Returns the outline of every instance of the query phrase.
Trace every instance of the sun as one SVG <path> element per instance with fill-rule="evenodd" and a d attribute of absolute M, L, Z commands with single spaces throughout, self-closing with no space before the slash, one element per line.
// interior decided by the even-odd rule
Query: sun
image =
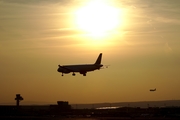
<path fill-rule="evenodd" d="M 97 37 L 106 35 L 108 32 L 118 27 L 121 23 L 121 11 L 117 8 L 112 6 L 105 0 L 91 0 L 88 4 L 83 7 L 82 7 L 76 11 L 76 24 L 79 29 L 84 31 L 85 32 L 86 32 L 92 36 L 93 36 Z"/>

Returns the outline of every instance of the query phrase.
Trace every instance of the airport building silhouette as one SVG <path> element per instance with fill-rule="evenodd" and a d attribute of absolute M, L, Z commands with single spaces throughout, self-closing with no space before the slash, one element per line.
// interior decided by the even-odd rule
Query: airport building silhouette
<path fill-rule="evenodd" d="M 20 101 L 24 100 L 24 99 L 20 94 L 16 94 L 15 101 L 16 101 L 16 105 L 0 105 L 0 119 L 3 118 L 5 119 L 13 116 L 38 116 L 36 117 L 43 116 L 50 117 L 55 116 L 62 117 L 80 117 L 78 116 L 85 117 L 126 117 L 130 118 L 143 117 L 154 118 L 152 117 L 161 118 L 180 118 L 180 108 L 179 106 L 175 106 L 167 107 L 169 106 L 159 107 L 155 107 L 157 106 L 152 107 L 148 106 L 147 108 L 134 107 L 130 107 L 129 103 L 127 107 L 118 107 L 116 108 L 108 107 L 108 109 L 97 109 L 93 107 L 94 108 L 87 109 L 89 108 L 84 109 L 80 109 L 74 108 L 66 101 L 57 101 L 57 104 L 45 105 L 20 105 Z"/>
<path fill-rule="evenodd" d="M 19 106 L 20 101 L 24 100 L 23 99 L 23 96 L 22 98 L 20 94 L 16 94 L 16 99 L 15 97 L 16 102 L 16 106 Z"/>

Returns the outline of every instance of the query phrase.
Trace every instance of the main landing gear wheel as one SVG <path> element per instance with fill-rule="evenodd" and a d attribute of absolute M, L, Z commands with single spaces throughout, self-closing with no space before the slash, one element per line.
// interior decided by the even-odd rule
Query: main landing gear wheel
<path fill-rule="evenodd" d="M 74 71 L 72 75 L 75 76 L 76 74 L 75 75 Z"/>

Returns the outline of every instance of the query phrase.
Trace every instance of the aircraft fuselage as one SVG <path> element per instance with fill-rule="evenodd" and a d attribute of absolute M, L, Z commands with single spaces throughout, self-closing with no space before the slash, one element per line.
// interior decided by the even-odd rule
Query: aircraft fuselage
<path fill-rule="evenodd" d="M 71 75 L 75 76 L 75 72 L 79 72 L 79 73 L 84 75 L 82 76 L 86 76 L 86 73 L 90 71 L 93 71 L 99 69 L 103 66 L 101 63 L 102 53 L 100 53 L 95 63 L 93 64 L 87 64 L 73 65 L 61 65 L 63 66 L 59 65 L 58 64 L 59 68 L 58 67 L 57 71 L 62 73 L 62 77 L 64 72 L 66 74 L 67 74 L 71 72 L 73 72 L 73 74 Z"/>
<path fill-rule="evenodd" d="M 93 71 L 97 69 L 101 69 L 99 68 L 103 66 L 103 65 L 87 64 L 83 65 L 84 64 L 80 65 L 63 65 L 63 66 L 58 68 L 58 72 L 64 72 L 64 73 L 68 72 L 66 73 L 71 72 L 84 72 Z"/>

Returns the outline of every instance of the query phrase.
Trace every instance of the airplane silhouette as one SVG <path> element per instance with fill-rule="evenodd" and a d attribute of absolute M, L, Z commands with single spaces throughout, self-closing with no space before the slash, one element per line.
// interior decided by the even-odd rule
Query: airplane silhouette
<path fill-rule="evenodd" d="M 100 53 L 95 63 L 93 64 L 89 64 L 75 65 L 66 65 L 60 66 L 62 65 L 58 65 L 59 67 L 57 70 L 57 71 L 62 73 L 62 76 L 65 74 L 63 73 L 67 74 L 71 72 L 73 72 L 72 76 L 73 75 L 74 76 L 76 75 L 75 72 L 78 72 L 84 76 L 86 76 L 86 73 L 91 71 L 98 70 L 104 65 L 101 64 L 102 54 L 103 53 Z"/>
<path fill-rule="evenodd" d="M 155 89 L 150 89 L 151 92 L 156 91 L 156 87 Z"/>

